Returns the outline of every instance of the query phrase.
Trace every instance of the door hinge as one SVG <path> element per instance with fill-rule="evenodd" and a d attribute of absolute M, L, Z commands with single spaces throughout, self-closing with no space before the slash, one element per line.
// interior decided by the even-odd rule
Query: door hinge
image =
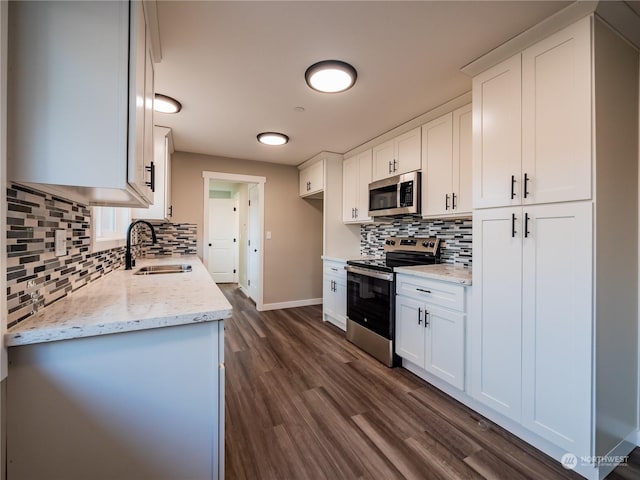
<path fill-rule="evenodd" d="M 249 238 L 248 242 L 248 246 L 251 246 L 251 243 L 249 242 L 251 242 Z"/>
<path fill-rule="evenodd" d="M 233 210 L 235 213 L 237 211 L 236 207 L 234 207 Z"/>
<path fill-rule="evenodd" d="M 237 239 L 235 238 L 234 237 L 233 242 L 236 243 Z"/>
<path fill-rule="evenodd" d="M 248 204 L 250 206 L 251 206 L 251 202 L 249 199 Z"/>
<path fill-rule="evenodd" d="M 236 273 L 236 269 L 233 269 L 233 273 L 235 274 Z"/>
<path fill-rule="evenodd" d="M 249 278 L 247 281 L 248 282 L 248 286 L 252 285 L 251 284 L 251 282 Z"/>

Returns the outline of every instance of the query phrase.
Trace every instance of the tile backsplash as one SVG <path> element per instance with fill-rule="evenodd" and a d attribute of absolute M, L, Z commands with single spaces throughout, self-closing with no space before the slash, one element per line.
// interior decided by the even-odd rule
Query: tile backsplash
<path fill-rule="evenodd" d="M 147 256 L 182 255 L 197 255 L 197 225 L 184 223 L 182 224 L 148 220 L 153 224 L 158 243 L 151 245 L 151 234 L 147 228 L 141 228 L 138 232 L 138 241 L 144 242 L 142 249 L 142 255 Z"/>
<path fill-rule="evenodd" d="M 400 218 L 390 219 L 390 223 L 384 223 L 362 224 L 361 229 L 361 256 L 384 256 L 384 240 L 391 236 L 401 236 L 422 237 L 435 236 L 441 240 L 440 248 L 441 262 L 461 264 L 471 267 L 472 261 L 472 219 L 446 220 L 425 220 L 419 217 L 408 216 Z"/>
<path fill-rule="evenodd" d="M 7 189 L 7 280 L 8 324 L 9 328 L 30 316 L 34 312 L 124 265 L 124 247 L 91 253 L 91 209 L 85 205 L 12 183 Z M 138 249 L 141 255 L 196 254 L 196 225 L 162 223 L 155 226 L 159 243 L 151 247 L 143 246 Z M 56 257 L 54 251 L 54 235 L 56 229 L 65 229 L 67 233 L 67 256 Z M 140 228 L 140 238 L 134 240 L 134 244 L 145 239 Z"/>

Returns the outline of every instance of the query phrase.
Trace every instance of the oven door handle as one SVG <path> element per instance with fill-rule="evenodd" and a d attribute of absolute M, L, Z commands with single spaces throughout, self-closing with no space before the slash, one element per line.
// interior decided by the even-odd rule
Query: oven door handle
<path fill-rule="evenodd" d="M 345 268 L 347 272 L 351 273 L 370 277 L 383 280 L 389 281 L 393 281 L 394 277 L 394 273 L 381 272 L 369 269 L 349 265 L 348 264 Z"/>

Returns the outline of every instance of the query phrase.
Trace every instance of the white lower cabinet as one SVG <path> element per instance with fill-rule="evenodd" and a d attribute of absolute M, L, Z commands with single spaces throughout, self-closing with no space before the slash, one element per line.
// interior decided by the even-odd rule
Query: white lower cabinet
<path fill-rule="evenodd" d="M 474 308 L 469 330 L 470 354 L 470 393 L 477 400 L 521 424 L 541 437 L 569 452 L 591 452 L 592 335 L 592 202 L 580 202 L 526 207 L 494 209 L 474 212 Z"/>
<path fill-rule="evenodd" d="M 464 391 L 465 335 L 465 287 L 444 282 L 423 279 L 410 275 L 397 273 L 396 315 L 396 338 L 395 349 L 398 356 L 459 389 Z M 445 301 L 448 306 L 451 298 L 458 298 L 462 301 L 451 303 L 453 309 L 441 306 Z"/>
<path fill-rule="evenodd" d="M 9 378 L 7 382 L 7 477 L 16 480 L 50 479 L 83 480 L 89 479 L 154 480 L 196 479 L 211 480 L 224 479 L 224 322 L 218 321 L 168 327 L 9 347 Z"/>
<path fill-rule="evenodd" d="M 335 260 L 324 260 L 323 277 L 323 320 L 331 323 L 346 331 L 346 306 L 347 290 L 346 271 L 344 268 L 347 262 Z"/>

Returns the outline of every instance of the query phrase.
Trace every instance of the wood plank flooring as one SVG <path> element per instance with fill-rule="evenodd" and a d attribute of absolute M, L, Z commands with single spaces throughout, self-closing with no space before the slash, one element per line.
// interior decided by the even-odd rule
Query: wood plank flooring
<path fill-rule="evenodd" d="M 257 312 L 253 303 L 242 295 L 235 284 L 219 285 L 233 306 L 233 317 L 225 323 L 226 405 L 226 480 L 289 479 L 293 480 L 350 479 L 387 480 L 399 479 L 422 480 L 520 480 L 577 480 L 581 477 L 428 384 L 402 368 L 388 369 L 345 340 L 343 332 L 321 321 L 321 306 L 262 312 Z M 612 480 L 640 479 L 640 449 L 635 449 L 628 466 L 619 467 L 607 479 Z"/>

